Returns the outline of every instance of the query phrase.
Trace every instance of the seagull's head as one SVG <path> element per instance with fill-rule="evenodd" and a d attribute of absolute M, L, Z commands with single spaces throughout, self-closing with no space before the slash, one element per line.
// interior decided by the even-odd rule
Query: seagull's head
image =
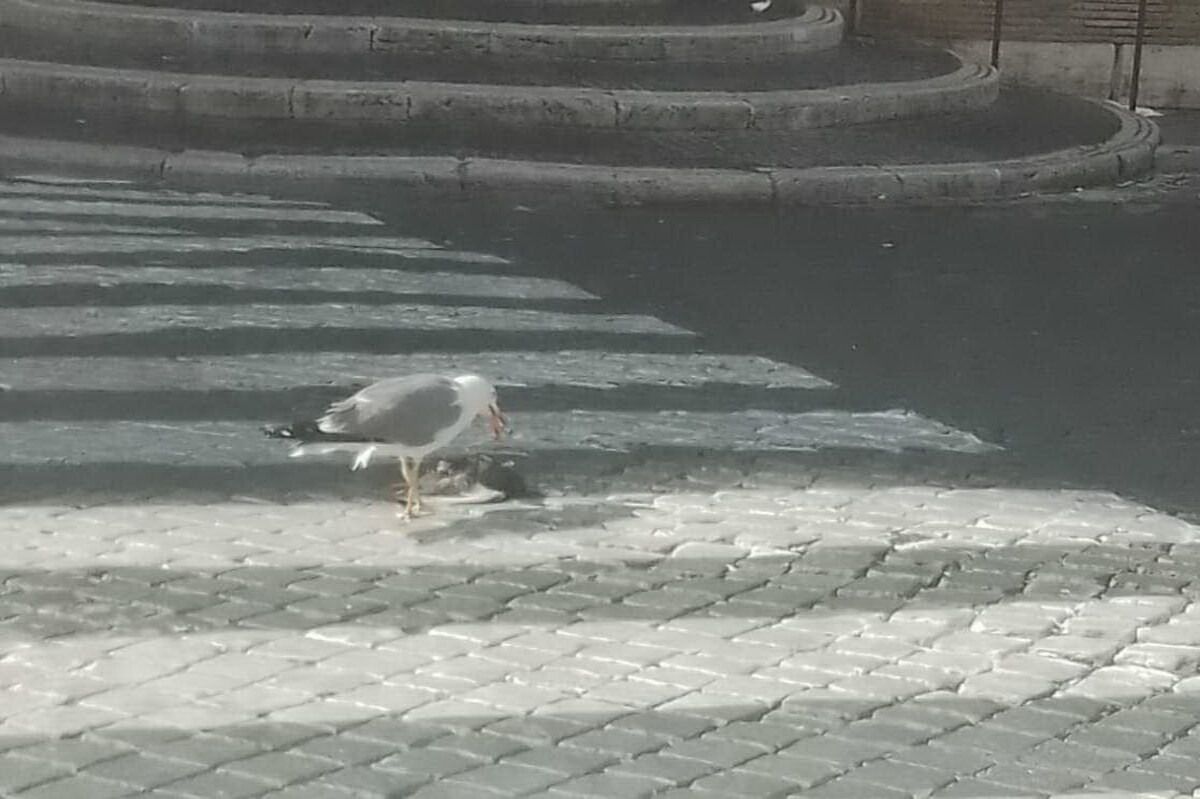
<path fill-rule="evenodd" d="M 476 416 L 484 416 L 488 417 L 489 427 L 493 438 L 499 439 L 508 428 L 508 418 L 501 412 L 498 402 L 496 390 L 490 382 L 484 378 L 476 375 L 463 375 L 453 379 L 459 388 L 460 401 L 469 413 Z"/>

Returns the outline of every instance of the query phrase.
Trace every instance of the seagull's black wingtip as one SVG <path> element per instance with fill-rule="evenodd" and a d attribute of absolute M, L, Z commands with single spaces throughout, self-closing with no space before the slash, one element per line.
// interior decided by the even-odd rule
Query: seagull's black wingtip
<path fill-rule="evenodd" d="M 316 421 L 304 421 L 285 424 L 266 425 L 261 428 L 265 435 L 272 438 L 280 438 L 296 440 L 318 440 L 328 437 L 319 430 Z"/>
<path fill-rule="evenodd" d="M 268 437 L 275 438 L 296 438 L 291 425 L 264 425 L 261 429 L 264 434 Z"/>
<path fill-rule="evenodd" d="M 366 439 L 342 433 L 332 433 L 321 431 L 316 420 L 294 422 L 287 424 L 266 425 L 261 428 L 263 433 L 268 437 L 304 442 L 352 442 L 356 443 L 373 442 L 378 442 L 378 439 Z"/>

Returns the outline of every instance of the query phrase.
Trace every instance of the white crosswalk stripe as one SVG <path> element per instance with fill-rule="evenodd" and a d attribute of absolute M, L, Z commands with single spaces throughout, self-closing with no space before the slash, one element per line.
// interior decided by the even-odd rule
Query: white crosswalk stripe
<path fill-rule="evenodd" d="M 78 336 L 149 332 L 173 328 L 193 328 L 212 329 L 250 327 L 285 329 L 325 328 L 374 329 L 533 331 L 565 332 L 570 331 L 691 336 L 695 334 L 650 316 L 611 314 L 581 314 L 525 309 L 414 304 L 367 305 L 330 303 L 318 305 L 173 305 L 106 308 L 84 307 L 16 308 L 5 311 L 5 329 L 10 338 L 53 335 Z M 486 338 L 479 344 L 486 347 Z"/>
<path fill-rule="evenodd" d="M 141 202 L 137 203 L 101 200 L 45 199 L 0 196 L 0 214 L 51 214 L 73 216 L 130 217 L 140 219 L 175 219 L 249 221 L 280 221 L 310 223 L 333 223 L 351 225 L 380 225 L 380 221 L 364 213 L 308 208 L 282 207 L 265 207 L 245 205 L 149 203 Z"/>
<path fill-rule="evenodd" d="M 206 204 L 229 206 L 249 205 L 254 206 L 308 208 L 328 208 L 329 204 L 309 201 L 286 200 L 255 194 L 236 194 L 209 192 L 188 192 L 164 189 L 151 190 L 134 188 L 126 181 L 72 181 L 45 177 L 31 176 L 26 178 L 17 177 L 8 182 L 0 181 L 0 195 L 28 197 L 65 197 L 71 199 L 95 199 L 153 203 Z"/>
<path fill-rule="evenodd" d="M 565 281 L 533 277 L 429 271 L 420 272 L 403 270 L 326 267 L 287 269 L 276 267 L 227 267 L 181 268 L 155 266 L 117 267 L 82 264 L 49 265 L 0 264 L 0 287 L 82 284 L 101 286 L 149 284 L 166 284 L 174 286 L 221 286 L 243 289 L 297 290 L 302 289 L 335 292 L 384 292 L 456 296 L 473 296 L 539 300 L 543 299 L 594 300 L 595 296 Z"/>
<path fill-rule="evenodd" d="M 0 236 L 0 256 L 40 255 L 125 254 L 218 252 L 250 252 L 266 250 L 282 250 L 289 251 L 318 249 L 391 255 L 401 258 L 459 262 L 475 264 L 506 264 L 506 259 L 490 254 L 449 250 L 424 240 L 404 237 L 369 236 L 319 236 L 303 235 L 289 236 L 275 234 L 256 236 L 204 236 L 196 235 L 162 236 L 113 235 L 101 236 L 57 236 L 49 239 L 43 236 Z"/>
<path fill-rule="evenodd" d="M 54 233 L 58 234 L 81 233 L 94 234 L 98 233 L 150 235 L 183 235 L 187 232 L 181 228 L 153 227 L 129 224 L 119 224 L 66 220 L 52 217 L 37 219 L 18 217 L 0 217 L 0 233 L 12 231 L 23 233 Z"/>
<path fill-rule="evenodd" d="M 261 424 L 290 420 L 290 408 L 273 418 L 241 418 L 252 411 L 220 406 L 239 392 L 280 392 L 324 386 L 348 389 L 386 376 L 414 372 L 478 372 L 491 376 L 503 391 L 522 387 L 526 398 L 559 388 L 610 390 L 629 409 L 517 410 L 512 438 L 496 445 L 478 428 L 455 446 L 519 452 L 590 450 L 620 452 L 650 448 L 738 451 L 776 451 L 842 448 L 897 452 L 915 449 L 982 455 L 998 448 L 974 435 L 907 410 L 812 409 L 831 395 L 832 383 L 799 367 L 753 355 L 653 350 L 664 340 L 699 343 L 696 333 L 653 316 L 606 312 L 596 296 L 573 284 L 549 278 L 452 270 L 459 265 L 508 267 L 509 259 L 485 252 L 456 251 L 422 238 L 397 235 L 286 234 L 275 223 L 284 220 L 354 225 L 376 224 L 365 214 L 256 196 L 162 192 L 130 186 L 29 181 L 0 184 L 0 305 L 10 291 L 0 343 L 57 341 L 51 356 L 26 343 L 26 356 L 0 361 L 1 401 L 23 402 L 22 419 L 35 402 L 55 403 L 79 392 L 109 394 L 105 413 L 90 419 L 86 408 L 73 415 L 0 421 L 0 465 L 19 467 L 125 464 L 234 468 L 271 464 L 289 469 L 288 446 L 261 438 Z M 172 355 L 72 355 L 71 348 L 88 337 L 193 330 L 227 332 L 252 329 L 273 331 L 328 330 L 329 351 L 253 352 L 207 355 L 189 351 L 186 338 Z M 436 337 L 464 329 L 479 334 L 477 352 L 362 352 L 338 349 L 338 330 L 421 333 Z M 813 391 L 813 399 L 794 411 L 737 406 L 719 412 L 637 407 L 652 386 L 659 404 L 713 390 L 734 386 L 743 392 Z M 326 263 L 234 265 L 222 257 L 273 250 L 322 254 Z M 622 334 L 639 346 L 554 351 L 545 344 L 579 334 Z M 151 405 L 214 392 L 204 419 Z M 488 344 L 487 331 L 529 335 L 536 349 L 496 349 Z M 194 225 L 225 225 L 238 221 L 238 235 L 199 233 Z M 271 292 L 271 302 L 229 302 L 239 292 Z M 172 263 L 173 256 L 209 255 L 209 264 Z M 111 418 L 114 408 L 137 407 L 137 418 Z M 163 298 L 206 296 L 213 301 L 171 304 Z M 526 303 L 574 302 L 569 311 Z M 79 256 L 75 262 L 36 263 L 55 256 Z M 552 402 L 596 394 L 558 394 Z M 313 292 L 325 292 L 332 301 L 314 302 Z M 255 223 L 265 224 L 260 235 L 246 231 Z M 413 258 L 431 262 L 414 270 Z"/>

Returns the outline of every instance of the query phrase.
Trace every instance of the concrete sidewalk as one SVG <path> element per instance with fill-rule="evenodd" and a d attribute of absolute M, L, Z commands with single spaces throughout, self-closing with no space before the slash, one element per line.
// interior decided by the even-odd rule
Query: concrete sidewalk
<path fill-rule="evenodd" d="M 689 486 L 642 477 L 650 491 L 556 499 L 473 511 L 448 508 L 402 529 L 381 505 L 342 503 L 8 507 L 0 515 L 6 533 L 0 791 L 20 797 L 405 796 L 987 797 L 1101 795 L 1189 796 L 1198 787 L 1195 674 L 1200 649 L 1194 613 L 1198 528 L 1106 494 L 883 483 L 867 474 L 692 474 Z"/>

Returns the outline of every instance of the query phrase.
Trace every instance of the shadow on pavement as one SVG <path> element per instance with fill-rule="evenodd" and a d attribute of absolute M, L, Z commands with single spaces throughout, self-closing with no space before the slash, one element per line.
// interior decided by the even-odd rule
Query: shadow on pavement
<path fill-rule="evenodd" d="M 662 706 L 636 710 L 612 700 L 564 700 L 528 714 L 523 708 L 436 700 L 407 692 L 393 692 L 391 704 L 414 704 L 410 710 L 386 710 L 369 694 L 288 708 L 283 699 L 265 702 L 268 721 L 236 722 L 249 710 L 215 703 L 148 711 L 149 721 L 128 720 L 66 741 L 33 733 L 0 735 L 0 750 L 43 767 L 37 777 L 71 774 L 66 758 L 83 758 L 78 772 L 150 789 L 165 784 L 168 795 L 209 795 L 217 789 L 304 791 L 326 796 L 401 797 L 434 783 L 443 795 L 478 795 L 483 784 L 503 795 L 521 795 L 559 785 L 582 796 L 613 789 L 640 796 L 682 785 L 708 793 L 754 790 L 754 795 L 793 795 L 807 789 L 867 796 L 889 795 L 900 778 L 909 794 L 925 795 L 946 787 L 956 797 L 1035 797 L 1089 788 L 1088 796 L 1128 796 L 1146 791 L 1190 793 L 1195 772 L 1178 753 L 1141 755 L 1135 749 L 1099 751 L 1047 736 L 1054 731 L 1088 741 L 1089 722 L 1105 713 L 1107 702 L 1080 697 L 1039 697 L 1016 709 L 997 702 L 940 693 L 915 698 L 839 700 L 831 690 L 817 689 L 773 703 L 723 698 L 698 703 L 673 697 L 685 693 L 679 686 L 659 685 Z M 1146 701 L 1142 707 L 1176 720 L 1200 710 L 1194 695 Z M 27 772 L 9 774 L 5 783 L 20 787 Z M 1138 731 L 1118 723 L 1111 732 L 1135 737 Z M 1004 741 L 1005 751 L 994 751 L 994 741 Z"/>
<path fill-rule="evenodd" d="M 771 485 L 802 488 L 819 478 L 872 486 L 938 485 L 947 487 L 988 486 L 1041 489 L 1082 488 L 1085 484 L 1066 484 L 1051 475 L 1039 475 L 1002 454 L 998 455 L 829 449 L 807 452 L 709 450 L 702 447 L 657 447 L 618 452 L 590 449 L 548 450 L 530 452 L 494 450 L 496 457 L 512 456 L 519 473 L 534 492 L 600 494 L 616 491 L 668 491 L 690 488 L 714 490 L 740 485 Z M 7 465 L 0 468 L 0 501 L 7 504 L 213 502 L 244 500 L 284 502 L 312 499 L 378 499 L 386 495 L 398 469 L 380 465 L 361 472 L 350 472 L 344 458 L 228 466 L 117 462 L 80 464 Z M 286 452 L 286 445 L 263 438 L 263 448 Z M 247 429 L 247 435 L 259 436 L 261 431 Z"/>
<path fill-rule="evenodd" d="M 414 565 L 375 556 L 371 565 L 324 564 L 280 530 L 240 542 L 232 528 L 215 527 L 209 542 L 189 541 L 168 526 L 157 535 L 176 562 L 166 567 L 108 564 L 57 570 L 5 567 L 4 619 L 0 632 L 19 638 L 57 636 L 191 635 L 240 630 L 313 631 L 334 625 L 395 630 L 395 636 L 424 634 L 450 624 L 562 628 L 577 624 L 612 622 L 655 625 L 682 620 L 751 619 L 758 625 L 791 623 L 787 652 L 814 650 L 851 633 L 868 618 L 884 621 L 897 614 L 927 628 L 911 650 L 930 645 L 950 628 L 987 611 L 1017 649 L 1025 649 L 1029 639 L 1068 633 L 1086 636 L 1087 615 L 1060 628 L 1080 604 L 1094 601 L 1167 599 L 1162 609 L 1143 611 L 1162 618 L 1195 600 L 1194 558 L 1167 556 L 1159 545 L 1134 546 L 1082 541 L 989 546 L 936 540 L 919 529 L 879 535 L 878 545 L 822 542 L 817 526 L 789 551 L 750 558 L 750 544 L 711 543 L 736 554 L 723 558 L 671 554 L 683 541 L 664 534 L 664 551 L 622 551 L 607 526 L 633 517 L 632 509 L 616 501 L 584 508 L 492 513 L 435 527 L 391 520 L 398 550 L 440 543 L 469 543 L 496 536 L 532 538 L 549 545 L 590 547 L 597 557 L 540 560 L 525 553 L 508 555 L 522 564 L 500 565 L 482 549 L 477 560 Z M 298 566 L 255 565 L 273 535 L 278 537 Z M 196 568 L 187 564 L 215 551 L 246 551 L 248 563 Z M 368 535 L 360 531 L 333 542 L 352 554 Z M 115 552 L 131 533 L 114 528 L 108 534 Z M 54 536 L 55 520 L 47 520 L 31 537 Z M 1096 637 L 1090 646 L 1120 648 L 1124 642 Z"/>
<path fill-rule="evenodd" d="M 495 560 L 483 549 L 459 562 L 406 563 L 423 546 L 398 540 L 394 559 L 378 547 L 373 565 L 320 563 L 319 550 L 287 553 L 298 565 L 242 565 L 227 547 L 224 566 L 187 567 L 186 559 L 219 553 L 168 542 L 172 527 L 146 532 L 131 519 L 130 534 L 172 553 L 182 566 L 101 565 L 55 569 L 6 567 L 0 599 L 0 680 L 24 679 L 50 693 L 11 695 L 0 739 L 6 789 L 84 774 L 145 788 L 167 784 L 184 795 L 210 795 L 217 785 L 398 797 L 437 780 L 441 790 L 522 793 L 562 784 L 574 792 L 613 790 L 632 797 L 677 784 L 700 790 L 783 795 L 806 788 L 881 796 L 901 778 L 912 796 L 953 785 L 953 796 L 997 797 L 1087 789 L 1190 791 L 1199 779 L 1190 750 L 1200 695 L 1164 689 L 1195 665 L 1195 650 L 1130 646 L 1132 640 L 1171 641 L 1167 619 L 1196 599 L 1194 545 L 1169 555 L 1163 538 L 1123 546 L 1061 535 L 1015 546 L 925 532 L 884 534 L 872 545 L 832 542 L 816 527 L 787 551 L 753 557 L 745 544 L 708 542 L 724 555 L 687 555 L 704 537 L 680 533 L 659 552 L 621 547 L 619 527 L 646 510 L 617 499 L 561 509 L 504 510 L 430 529 L 441 544 L 534 533 L 536 545 Z M 333 519 L 318 529 L 288 529 L 289 541 L 331 542 L 351 558 L 361 533 Z M 238 525 L 207 522 L 201 509 L 174 511 L 199 536 L 237 538 Z M 590 557 L 554 558 L 553 545 L 584 536 L 602 538 Z M 74 536 L 89 524 L 86 510 L 62 517 Z M 118 547 L 122 530 L 100 518 L 94 528 Z M 1010 495 L 1018 514 L 1052 500 Z M 254 523 L 259 543 L 271 528 L 270 509 Z"/>

